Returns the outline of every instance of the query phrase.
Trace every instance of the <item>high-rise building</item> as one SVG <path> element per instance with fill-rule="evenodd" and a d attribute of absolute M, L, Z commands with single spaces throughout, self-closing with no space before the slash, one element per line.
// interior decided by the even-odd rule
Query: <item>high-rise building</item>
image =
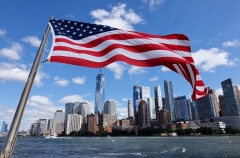
<path fill-rule="evenodd" d="M 51 132 L 53 128 L 53 120 L 55 119 L 51 119 L 49 118 L 47 126 L 47 130 L 48 128 Z"/>
<path fill-rule="evenodd" d="M 73 110 L 72 114 L 78 114 L 78 110 L 81 103 L 82 102 L 74 102 L 73 105 Z"/>
<path fill-rule="evenodd" d="M 108 116 L 108 124 L 112 125 L 114 123 L 118 120 L 117 119 L 116 106 L 115 101 L 111 100 L 109 100 L 105 102 L 104 107 L 104 114 L 107 114 Z"/>
<path fill-rule="evenodd" d="M 132 117 L 133 116 L 133 112 L 132 101 L 130 100 L 128 100 L 128 118 Z"/>
<path fill-rule="evenodd" d="M 103 108 L 105 100 L 105 79 L 103 75 L 103 73 L 102 75 L 101 73 L 97 75 L 96 80 L 96 86 L 95 101 L 95 109 L 94 113 L 97 114 L 101 113 L 100 112 Z"/>
<path fill-rule="evenodd" d="M 162 98 L 161 88 L 160 85 L 158 85 L 154 87 L 155 102 L 156 115 L 163 107 Z"/>
<path fill-rule="evenodd" d="M 188 112 L 189 120 L 192 120 L 193 119 L 192 115 L 193 117 L 191 105 L 191 100 L 189 99 L 187 99 L 187 104 Z"/>
<path fill-rule="evenodd" d="M 97 124 L 97 119 L 98 115 L 96 114 L 90 114 L 88 115 L 87 116 L 87 131 L 94 133 L 97 133 L 95 132 L 99 131 Z"/>
<path fill-rule="evenodd" d="M 175 119 L 178 120 L 189 120 L 189 113 L 187 101 L 186 96 L 179 96 L 174 98 L 175 102 Z"/>
<path fill-rule="evenodd" d="M 115 101 L 111 100 L 107 100 L 104 104 L 104 113 L 107 114 L 113 114 L 111 115 L 116 114 L 116 106 Z"/>
<path fill-rule="evenodd" d="M 64 130 L 64 114 L 62 110 L 57 110 L 54 115 L 53 128 L 54 129 L 50 132 L 52 133 L 61 134 Z"/>
<path fill-rule="evenodd" d="M 141 128 L 145 128 L 150 127 L 150 118 L 149 114 L 148 105 L 145 100 L 142 100 L 139 105 L 138 108 L 138 127 Z"/>
<path fill-rule="evenodd" d="M 196 106 L 194 101 L 191 100 L 190 103 L 192 115 L 192 119 L 194 120 L 198 119 L 198 115 Z"/>
<path fill-rule="evenodd" d="M 165 108 L 163 108 L 158 112 L 158 116 L 157 119 L 158 117 L 157 121 L 158 119 L 158 124 L 161 125 L 165 125 L 171 122 L 170 115 L 169 111 Z"/>
<path fill-rule="evenodd" d="M 240 102 L 238 94 L 239 89 L 238 91 L 238 87 L 237 89 L 235 85 L 233 85 L 231 78 L 230 78 L 226 80 L 221 82 L 224 98 L 224 101 L 226 105 L 227 115 L 230 116 L 240 116 Z"/>
<path fill-rule="evenodd" d="M 137 111 L 138 105 L 138 103 L 137 105 L 136 100 L 141 99 L 140 92 L 141 94 L 141 86 L 133 86 L 133 101 L 134 115 L 135 115 L 138 110 Z"/>
<path fill-rule="evenodd" d="M 45 134 L 46 126 L 46 124 L 47 120 L 45 119 L 39 119 L 39 122 L 38 120 L 36 131 L 37 131 L 36 134 L 38 135 Z"/>
<path fill-rule="evenodd" d="M 149 111 L 149 115 L 151 120 L 154 119 L 156 119 L 156 115 L 155 102 L 155 98 L 147 98 L 147 102 Z"/>
<path fill-rule="evenodd" d="M 138 112 L 138 104 L 139 100 L 138 102 L 139 99 L 147 101 L 147 98 L 150 98 L 150 87 L 140 86 L 134 86 L 133 89 L 133 102 L 134 114 L 134 116 L 137 110 Z"/>
<path fill-rule="evenodd" d="M 211 118 L 212 117 L 219 116 L 219 112 L 218 114 L 219 109 L 217 108 L 219 108 L 219 104 L 215 93 L 214 90 L 210 89 L 209 88 L 208 94 L 204 97 L 200 99 L 195 101 L 196 106 L 199 119 L 203 121 L 207 121 L 206 120 Z"/>
<path fill-rule="evenodd" d="M 36 130 L 37 126 L 37 123 L 33 123 L 32 125 L 31 123 L 30 132 L 31 135 L 36 135 L 37 134 Z"/>
<path fill-rule="evenodd" d="M 224 99 L 224 96 L 223 95 L 219 95 L 218 98 L 221 111 L 220 112 L 220 116 L 224 117 L 222 116 L 228 116 L 226 106 Z"/>
<path fill-rule="evenodd" d="M 66 130 L 66 119 L 68 114 L 73 114 L 73 109 L 74 103 L 66 103 L 65 106 L 65 110 L 64 123 L 64 130 Z"/>
<path fill-rule="evenodd" d="M 84 101 L 79 105 L 78 110 L 78 114 L 81 115 L 82 115 L 83 119 L 85 116 L 86 118 L 89 113 L 90 115 L 90 106 L 87 102 Z"/>
<path fill-rule="evenodd" d="M 3 121 L 2 126 L 1 132 L 3 132 L 1 133 L 5 132 L 5 121 Z"/>
<path fill-rule="evenodd" d="M 165 99 L 166 109 L 170 112 L 171 120 L 171 121 L 175 121 L 174 108 L 174 98 L 173 91 L 172 82 L 170 81 L 166 81 L 165 79 L 164 83 Z"/>
<path fill-rule="evenodd" d="M 66 127 L 65 135 L 66 133 L 67 135 L 71 133 L 73 131 L 77 131 L 77 132 L 81 130 L 82 120 L 82 116 L 77 114 L 68 114 L 67 117 L 66 124 L 67 122 Z"/>

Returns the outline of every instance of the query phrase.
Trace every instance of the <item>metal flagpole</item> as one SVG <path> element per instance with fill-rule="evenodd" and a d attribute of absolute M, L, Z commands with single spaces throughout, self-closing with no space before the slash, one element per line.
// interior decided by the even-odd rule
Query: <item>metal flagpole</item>
<path fill-rule="evenodd" d="M 11 125 L 10 129 L 6 137 L 4 145 L 1 153 L 0 158 L 10 158 L 13 152 L 17 137 L 17 133 L 19 129 L 22 118 L 26 104 L 29 94 L 37 72 L 40 61 L 41 58 L 43 53 L 47 38 L 50 30 L 50 26 L 48 24 L 44 34 L 44 35 L 36 56 L 32 67 L 30 72 L 26 83 L 24 88 L 17 108 L 13 119 Z M 54 19 L 53 15 L 50 19 Z"/>

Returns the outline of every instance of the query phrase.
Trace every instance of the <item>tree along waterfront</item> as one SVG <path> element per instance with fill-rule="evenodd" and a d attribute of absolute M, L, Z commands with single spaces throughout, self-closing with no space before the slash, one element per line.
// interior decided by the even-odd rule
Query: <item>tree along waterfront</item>
<path fill-rule="evenodd" d="M 68 135 L 64 134 L 64 132 L 62 132 L 62 134 L 60 136 L 161 136 L 162 133 L 177 133 L 178 136 L 182 136 L 201 135 L 231 135 L 240 134 L 240 129 L 234 128 L 230 126 L 227 126 L 224 132 L 222 129 L 216 130 L 211 129 L 213 128 L 207 127 L 201 127 L 195 130 L 191 129 L 193 128 L 183 129 L 179 128 L 173 129 L 164 129 L 148 128 L 144 128 L 139 130 L 137 135 L 136 135 L 135 131 L 129 131 L 131 132 L 120 130 L 115 130 L 113 129 L 112 133 L 110 133 L 107 131 L 93 133 L 88 131 L 73 131 Z"/>

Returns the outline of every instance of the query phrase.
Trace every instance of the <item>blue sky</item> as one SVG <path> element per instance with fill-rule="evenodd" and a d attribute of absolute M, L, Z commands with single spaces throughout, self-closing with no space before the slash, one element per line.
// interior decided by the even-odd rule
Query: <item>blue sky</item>
<path fill-rule="evenodd" d="M 222 94 L 221 83 L 224 79 L 232 78 L 234 84 L 240 85 L 239 74 L 240 66 L 240 1 L 236 0 L 227 1 L 221 0 L 216 1 L 188 0 L 177 1 L 169 0 L 136 0 L 132 1 L 124 0 L 120 1 L 104 0 L 89 0 L 49 1 L 45 0 L 39 1 L 24 1 L 18 2 L 11 0 L 0 2 L 0 116 L 0 123 L 5 121 L 10 125 L 28 75 L 50 17 L 53 15 L 56 19 L 66 19 L 85 22 L 95 23 L 99 23 L 119 28 L 154 34 L 163 35 L 178 33 L 187 35 L 190 41 L 193 57 L 205 84 L 216 91 L 218 95 Z M 96 77 L 100 69 L 95 69 L 57 63 L 44 63 L 41 64 L 29 97 L 20 129 L 27 130 L 33 122 L 40 118 L 53 118 L 54 112 L 59 109 L 64 110 L 65 102 L 86 101 L 92 106 L 94 105 L 95 95 Z M 105 95 L 106 99 L 116 100 L 119 119 L 127 117 L 127 100 L 132 98 L 132 89 L 134 85 L 150 86 L 151 90 L 151 97 L 154 97 L 153 89 L 155 85 L 160 85 L 164 97 L 163 81 L 166 80 L 172 81 L 174 94 L 175 96 L 186 95 L 189 99 L 192 92 L 190 84 L 183 78 L 179 75 L 161 66 L 150 68 L 145 68 L 133 67 L 122 62 L 116 62 L 102 69 L 105 79 Z M 50 33 L 42 60 L 46 59 L 51 47 L 52 37 Z"/>

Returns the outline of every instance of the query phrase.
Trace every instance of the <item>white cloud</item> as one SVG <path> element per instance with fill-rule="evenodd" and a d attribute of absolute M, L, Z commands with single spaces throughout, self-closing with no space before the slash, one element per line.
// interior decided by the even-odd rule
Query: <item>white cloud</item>
<path fill-rule="evenodd" d="M 2 36 L 8 33 L 7 32 L 5 29 L 4 29 L 0 29 L 0 36 Z"/>
<path fill-rule="evenodd" d="M 160 78 L 156 77 L 152 77 L 154 78 L 150 78 L 149 81 L 152 82 L 156 81 Z"/>
<path fill-rule="evenodd" d="M 164 66 L 162 66 L 161 71 L 165 72 L 169 71 L 173 71 L 172 70 Z"/>
<path fill-rule="evenodd" d="M 124 65 L 118 62 L 113 62 L 115 63 L 112 63 L 105 67 L 107 68 L 111 71 L 115 72 L 114 73 L 115 80 L 116 79 L 121 79 L 122 76 L 124 71 L 125 71 L 126 67 L 125 69 Z"/>
<path fill-rule="evenodd" d="M 9 59 L 14 60 L 20 60 L 20 56 L 21 58 L 20 54 L 22 51 L 22 47 L 19 43 L 15 43 L 13 42 L 11 47 L 9 48 L 4 48 L 0 49 L 0 56 L 3 56 Z"/>
<path fill-rule="evenodd" d="M 147 73 L 147 72 L 144 68 L 135 66 L 131 66 L 131 67 L 128 71 L 128 72 L 130 75 L 134 75 L 138 74 Z"/>
<path fill-rule="evenodd" d="M 60 86 L 67 86 L 69 83 L 69 81 L 65 79 L 61 79 L 57 77 L 54 77 L 55 82 L 53 83 Z"/>
<path fill-rule="evenodd" d="M 90 15 L 92 15 L 92 17 L 96 19 L 97 20 L 93 23 L 106 25 L 126 30 L 134 30 L 133 25 L 133 24 L 137 24 L 143 22 L 143 20 L 140 15 L 136 14 L 132 9 L 126 10 L 126 4 L 118 4 L 118 5 L 111 7 L 113 6 L 110 6 L 111 10 L 109 13 L 108 11 L 101 9 L 99 9 L 91 11 Z"/>
<path fill-rule="evenodd" d="M 66 96 L 59 100 L 58 102 L 64 104 L 72 102 L 75 102 L 80 101 L 78 102 L 84 101 L 83 98 L 85 96 L 75 95 L 68 95 L 70 96 Z"/>
<path fill-rule="evenodd" d="M 35 95 L 36 96 L 31 96 L 31 97 L 28 102 L 27 104 L 31 106 L 37 107 L 44 106 L 52 106 L 53 104 L 49 99 L 49 98 L 45 96 Z"/>
<path fill-rule="evenodd" d="M 77 77 L 72 79 L 73 82 L 77 84 L 84 84 L 86 79 L 85 75 L 84 77 Z"/>
<path fill-rule="evenodd" d="M 122 102 L 123 101 L 127 102 L 128 100 L 132 100 L 132 98 L 122 98 Z"/>
<path fill-rule="evenodd" d="M 118 114 L 118 118 L 120 119 L 129 117 L 128 116 L 128 108 L 126 107 L 117 107 L 116 110 Z"/>
<path fill-rule="evenodd" d="M 216 94 L 218 98 L 219 95 L 223 95 L 223 91 L 222 88 L 219 88 L 215 90 L 215 94 Z"/>
<path fill-rule="evenodd" d="M 40 40 L 35 36 L 27 36 L 29 37 L 25 37 L 22 39 L 21 40 L 27 43 L 28 43 L 34 47 L 38 47 L 37 48 L 40 46 L 41 42 L 41 40 Z"/>
<path fill-rule="evenodd" d="M 232 41 L 228 41 L 223 43 L 222 45 L 225 47 L 236 47 L 240 46 L 240 42 L 239 39 L 235 39 Z"/>
<path fill-rule="evenodd" d="M 0 62 L 0 79 L 5 81 L 17 81 L 26 82 L 27 79 L 29 74 L 29 70 L 27 70 L 26 65 L 22 64 L 13 64 L 4 62 Z M 43 84 L 43 82 L 41 80 L 48 77 L 48 75 L 43 72 L 39 71 L 38 71 L 34 81 L 34 84 L 37 86 L 42 86 Z"/>
<path fill-rule="evenodd" d="M 210 49 L 201 49 L 194 53 L 192 53 L 192 55 L 194 59 L 196 66 L 201 68 L 203 71 L 214 72 L 214 69 L 219 66 L 233 66 L 235 65 L 234 60 L 232 60 L 228 59 L 229 53 L 222 50 L 220 50 L 217 48 L 212 48 Z"/>
<path fill-rule="evenodd" d="M 149 10 L 152 11 L 156 9 L 156 7 L 165 2 L 165 0 L 142 0 L 143 2 L 149 5 Z"/>

